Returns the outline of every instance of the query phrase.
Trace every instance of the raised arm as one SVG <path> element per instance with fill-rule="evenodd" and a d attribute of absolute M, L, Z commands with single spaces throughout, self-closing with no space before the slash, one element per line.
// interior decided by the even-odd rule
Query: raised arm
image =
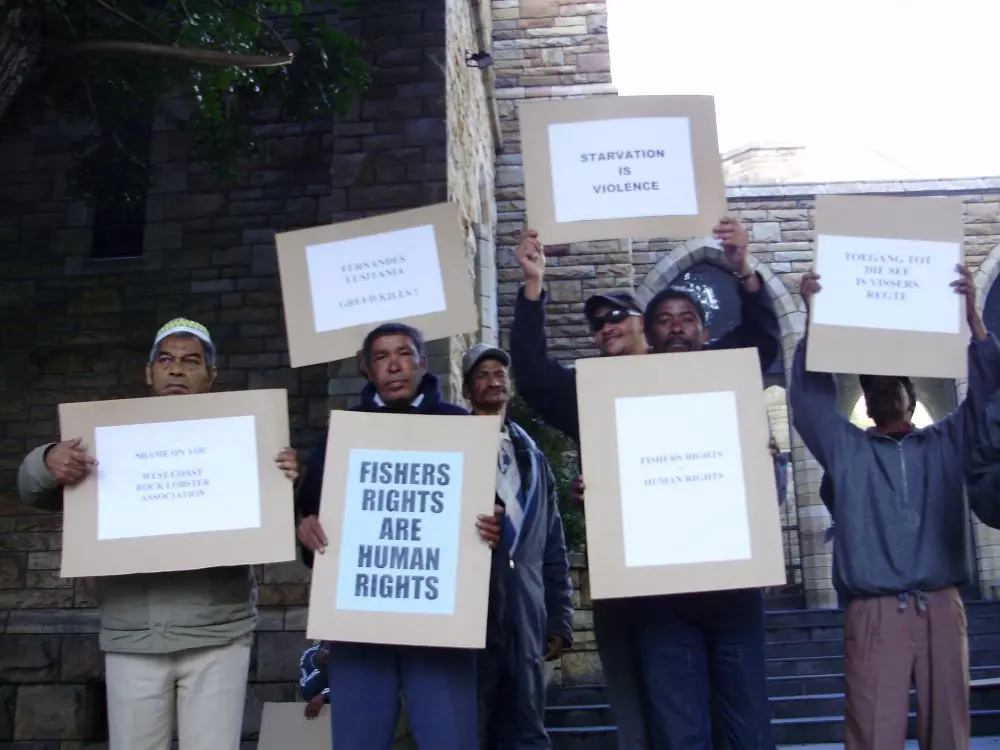
<path fill-rule="evenodd" d="M 548 506 L 548 531 L 543 566 L 543 576 L 547 617 L 547 636 L 560 636 L 566 648 L 571 646 L 573 641 L 573 619 L 572 584 L 569 573 L 569 565 L 562 520 L 559 508 L 555 481 L 550 467 L 543 461 L 543 465 L 548 474 L 547 482 L 550 492 Z"/>
<path fill-rule="evenodd" d="M 549 355 L 546 341 L 544 308 L 546 296 L 542 289 L 545 262 L 543 250 L 536 233 L 530 230 L 524 234 L 515 255 L 524 273 L 525 282 L 518 294 L 510 336 L 510 351 L 512 368 L 517 391 L 545 422 L 565 433 L 574 440 L 578 440 L 578 419 L 575 371 L 561 363 Z"/>
<path fill-rule="evenodd" d="M 965 312 L 971 335 L 968 351 L 968 385 L 966 397 L 956 410 L 930 428 L 942 433 L 956 452 L 960 460 L 968 462 L 977 443 L 984 413 L 993 396 L 1000 390 L 1000 346 L 994 336 L 986 330 L 976 307 L 976 290 L 971 273 L 963 264 L 956 268 L 960 277 L 950 285 L 965 298 Z"/>
<path fill-rule="evenodd" d="M 806 446 L 827 472 L 831 470 L 831 466 L 843 464 L 854 441 L 863 436 L 862 431 L 850 423 L 838 410 L 836 385 L 833 377 L 830 373 L 811 372 L 806 369 L 806 333 L 798 343 L 794 354 L 791 381 L 789 389 L 789 403 L 792 410 L 793 424 Z M 819 292 L 818 276 L 810 271 L 803 275 L 800 290 L 808 311 L 813 293 Z"/>
<path fill-rule="evenodd" d="M 721 241 L 726 266 L 737 279 L 739 296 L 741 304 L 741 323 L 707 348 L 716 349 L 727 349 L 752 347 L 757 349 L 763 371 L 767 370 L 779 355 L 781 344 L 780 330 L 770 298 L 765 290 L 761 276 L 751 268 L 748 248 L 749 236 L 745 228 L 733 218 L 724 217 L 714 229 L 714 236 Z"/>

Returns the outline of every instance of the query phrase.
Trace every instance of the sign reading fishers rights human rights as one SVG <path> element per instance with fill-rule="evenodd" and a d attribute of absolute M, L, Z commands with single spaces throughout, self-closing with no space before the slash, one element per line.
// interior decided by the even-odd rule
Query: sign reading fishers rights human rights
<path fill-rule="evenodd" d="M 555 123 L 548 126 L 556 222 L 566 222 L 641 218 L 646 217 L 693 215 L 699 213 L 691 143 L 690 119 L 680 117 L 637 117 L 637 118 Z"/>
<path fill-rule="evenodd" d="M 457 586 L 463 453 L 356 449 L 350 451 L 336 596 L 337 609 L 395 613 L 451 615 L 454 611 Z"/>

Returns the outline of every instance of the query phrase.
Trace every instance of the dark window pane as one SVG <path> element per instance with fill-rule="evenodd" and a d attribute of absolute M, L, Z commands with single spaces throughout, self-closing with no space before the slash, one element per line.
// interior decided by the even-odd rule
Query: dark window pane
<path fill-rule="evenodd" d="M 144 201 L 130 204 L 123 201 L 98 209 L 95 213 L 92 246 L 92 257 L 96 259 L 134 258 L 142 256 L 144 236 L 146 207 Z"/>

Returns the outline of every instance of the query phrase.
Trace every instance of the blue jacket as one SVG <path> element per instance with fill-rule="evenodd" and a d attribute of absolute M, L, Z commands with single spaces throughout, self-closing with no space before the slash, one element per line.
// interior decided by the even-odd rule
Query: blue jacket
<path fill-rule="evenodd" d="M 413 405 L 405 410 L 392 410 L 380 404 L 373 384 L 369 382 L 362 391 L 360 404 L 349 409 L 351 411 L 408 413 L 438 415 L 469 415 L 468 411 L 462 407 L 442 400 L 439 380 L 435 375 L 427 373 L 421 382 Z M 315 447 L 308 462 L 304 476 L 295 494 L 295 508 L 297 517 L 301 518 L 312 515 L 317 515 L 319 511 L 328 435 L 324 434 Z M 313 553 L 301 547 L 303 562 L 311 569 L 313 561 Z"/>
<path fill-rule="evenodd" d="M 323 644 L 319 644 L 306 649 L 300 658 L 299 671 L 299 685 L 303 699 L 309 701 L 321 693 L 326 699 L 329 703 L 329 690 L 327 673 L 325 669 L 320 669 L 316 663 L 316 656 Z"/>
<path fill-rule="evenodd" d="M 579 443 L 579 426 L 575 369 L 566 366 L 549 356 L 546 341 L 544 308 L 548 296 L 544 293 L 539 301 L 525 299 L 522 287 L 518 293 L 510 337 L 510 352 L 513 371 L 519 393 L 547 424 L 563 432 L 573 440 Z M 739 294 L 742 304 L 742 319 L 740 325 L 705 346 L 705 350 L 757 347 L 763 371 L 774 363 L 780 349 L 780 331 L 767 293 L 762 289 L 756 293 L 748 293 L 739 285 Z"/>
<path fill-rule="evenodd" d="M 834 586 L 845 597 L 884 596 L 964 585 L 971 577 L 968 549 L 968 512 L 964 496 L 964 480 L 986 404 L 1000 386 L 1000 346 L 991 334 L 986 340 L 969 342 L 969 396 L 952 414 L 926 428 L 916 429 L 898 440 L 871 429 L 863 431 L 838 412 L 836 387 L 832 374 L 806 371 L 804 338 L 799 342 L 794 359 L 789 398 L 795 426 L 807 447 L 828 474 L 837 499 L 830 509 L 835 523 L 833 571 Z"/>
<path fill-rule="evenodd" d="M 988 526 L 1000 529 L 1000 394 L 996 394 L 989 403 L 981 427 L 981 432 L 975 448 L 967 478 L 968 495 L 972 509 L 982 522 Z"/>
<path fill-rule="evenodd" d="M 549 636 L 561 636 L 567 645 L 572 645 L 573 629 L 572 588 L 562 522 L 553 474 L 547 460 L 527 433 L 513 421 L 506 423 L 515 449 L 525 507 L 521 530 L 512 550 L 503 542 L 493 551 L 486 653 L 480 659 L 480 684 L 495 679 L 504 685 L 494 696 L 486 685 L 480 695 L 491 694 L 493 699 L 479 710 L 491 713 L 489 724 L 501 740 L 500 747 L 516 747 L 520 750 L 550 747 L 543 723 L 545 694 L 544 657 Z"/>

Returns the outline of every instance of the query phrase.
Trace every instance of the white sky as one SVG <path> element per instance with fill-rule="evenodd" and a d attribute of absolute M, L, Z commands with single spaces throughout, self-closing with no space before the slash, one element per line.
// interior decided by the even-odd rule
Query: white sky
<path fill-rule="evenodd" d="M 722 153 L 752 142 L 782 142 L 819 151 L 832 148 L 849 152 L 876 151 L 907 169 L 914 178 L 1000 176 L 1000 0 L 696 0 L 608 0 L 613 81 L 621 94 L 714 94 Z M 871 175 L 871 156 L 856 179 L 898 178 L 901 172 L 885 162 L 886 175 Z"/>

